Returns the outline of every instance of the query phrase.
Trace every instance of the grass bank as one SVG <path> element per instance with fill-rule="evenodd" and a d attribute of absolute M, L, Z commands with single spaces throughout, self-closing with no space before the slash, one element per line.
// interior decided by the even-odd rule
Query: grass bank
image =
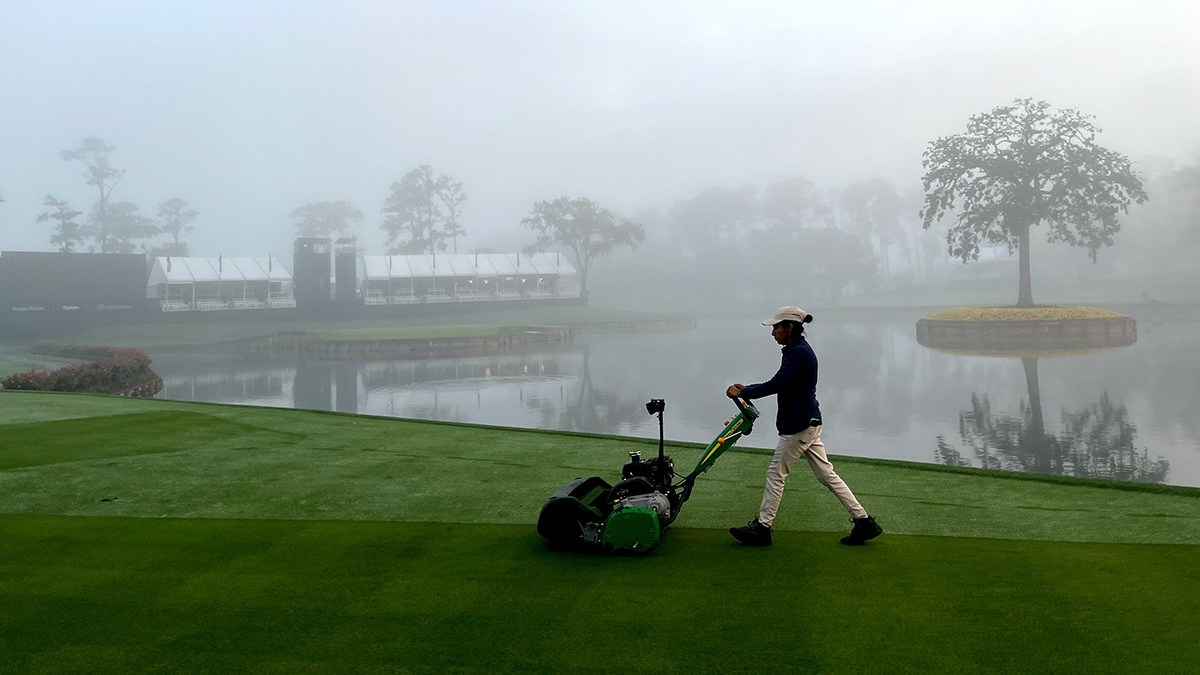
<path fill-rule="evenodd" d="M 991 307 L 967 306 L 942 311 L 926 316 L 925 320 L 936 321 L 995 321 L 1002 322 L 1122 318 L 1126 315 L 1107 310 L 1081 306 Z"/>
<path fill-rule="evenodd" d="M 155 349 L 203 345 L 259 337 L 273 333 L 294 332 L 424 330 L 428 332 L 420 337 L 456 337 L 453 333 L 463 327 L 525 325 L 571 325 L 599 322 L 651 320 L 671 317 L 658 313 L 585 306 L 554 306 L 550 307 L 520 307 L 480 308 L 477 312 L 384 319 L 344 321 L 271 321 L 212 323 L 167 323 L 105 327 L 53 338 L 56 342 Z"/>
<path fill-rule="evenodd" d="M 424 326 L 381 328 L 358 328 L 323 330 L 315 333 L 316 339 L 324 341 L 378 341 L 393 340 L 486 337 L 547 330 L 556 330 L 557 326 L 470 325 L 459 325 L 457 326 Z"/>
<path fill-rule="evenodd" d="M 766 550 L 737 547 L 722 528 L 748 520 L 758 506 L 766 457 L 752 453 L 729 453 L 699 482 L 692 499 L 655 553 L 645 558 L 603 558 L 550 552 L 532 528 L 545 497 L 576 475 L 614 476 L 630 451 L 654 445 L 630 439 L 207 404 L 0 391 L 0 632 L 0 667 L 13 672 L 109 671 L 376 672 L 970 672 L 1189 672 L 1200 655 L 1193 628 L 1200 620 L 1200 581 L 1193 564 L 1200 551 L 1200 490 L 1123 486 L 1084 480 L 1016 480 L 998 473 L 839 457 L 838 470 L 888 531 L 867 547 L 847 548 L 835 543 L 848 524 L 834 499 L 802 471 L 792 478 L 777 523 L 776 546 Z M 674 444 L 670 450 L 684 469 L 700 454 L 695 444 Z"/>
<path fill-rule="evenodd" d="M 28 372 L 35 368 L 32 364 L 21 362 L 0 359 L 0 377 L 4 377 L 19 372 Z"/>

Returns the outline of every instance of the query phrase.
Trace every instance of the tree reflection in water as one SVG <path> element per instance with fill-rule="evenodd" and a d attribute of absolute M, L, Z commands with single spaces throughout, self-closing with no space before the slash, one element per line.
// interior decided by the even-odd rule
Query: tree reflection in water
<path fill-rule="evenodd" d="M 596 433 L 627 433 L 635 428 L 646 419 L 647 414 L 642 402 L 623 398 L 620 392 L 593 387 L 590 363 L 591 358 L 590 345 L 586 342 L 580 347 L 583 356 L 578 395 L 575 405 L 564 405 L 559 401 L 532 396 L 525 400 L 526 406 L 540 414 L 541 420 L 538 428 L 545 428 Z"/>
<path fill-rule="evenodd" d="M 1164 459 L 1150 459 L 1148 450 L 1136 448 L 1136 426 L 1128 421 L 1125 405 L 1114 406 L 1105 390 L 1098 402 L 1078 411 L 1062 410 L 1062 430 L 1057 433 L 1046 433 L 1043 417 L 1036 358 L 1022 358 L 1028 389 L 1028 401 L 1022 399 L 1019 417 L 993 414 L 987 394 L 972 393 L 970 409 L 959 413 L 959 431 L 964 445 L 972 453 L 974 462 L 983 468 L 1143 482 L 1165 483 L 1170 463 Z M 971 466 L 973 461 L 939 435 L 934 456 L 939 463 L 957 466 Z"/>

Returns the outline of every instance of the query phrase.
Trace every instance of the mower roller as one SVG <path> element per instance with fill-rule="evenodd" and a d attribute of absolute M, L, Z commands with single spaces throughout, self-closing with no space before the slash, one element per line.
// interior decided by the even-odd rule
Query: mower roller
<path fill-rule="evenodd" d="M 579 477 L 562 487 L 542 507 L 537 526 L 537 532 L 557 547 L 600 553 L 647 553 L 659 542 L 665 528 L 675 520 L 683 504 L 689 499 L 697 477 L 711 468 L 719 456 L 733 446 L 740 437 L 750 434 L 760 412 L 747 399 L 732 399 L 739 413 L 726 422 L 722 431 L 707 447 L 692 472 L 683 477 L 675 472 L 673 458 L 664 454 L 663 425 L 664 399 L 653 399 L 646 404 L 647 412 L 658 417 L 660 435 L 658 456 L 643 461 L 640 451 L 629 452 L 630 459 L 623 467 L 621 480 L 612 486 L 600 477 Z"/>

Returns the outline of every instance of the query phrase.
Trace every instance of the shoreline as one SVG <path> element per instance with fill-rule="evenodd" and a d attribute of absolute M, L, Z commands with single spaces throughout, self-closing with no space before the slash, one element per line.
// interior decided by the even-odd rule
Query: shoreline
<path fill-rule="evenodd" d="M 641 320 L 594 322 L 538 329 L 507 331 L 502 326 L 492 335 L 458 336 L 361 340 L 345 339 L 328 340 L 320 338 L 317 332 L 288 332 L 221 343 L 215 346 L 220 350 L 238 353 L 298 355 L 328 358 L 357 358 L 370 355 L 417 357 L 450 356 L 473 356 L 503 352 L 530 345 L 572 344 L 578 332 L 605 332 L 690 330 L 695 328 L 696 322 L 692 319 L 647 319 Z"/>
<path fill-rule="evenodd" d="M 397 423 L 446 428 L 455 430 L 523 434 L 610 442 L 616 444 L 658 446 L 657 438 L 530 427 L 522 427 L 443 420 L 395 417 L 373 414 L 302 408 L 280 408 L 248 404 L 148 398 L 135 399 L 147 405 L 168 408 L 213 408 L 215 413 L 238 410 L 247 414 L 285 415 L 296 414 L 336 417 L 352 424 L 358 421 L 387 424 Z M 837 454 L 829 454 L 830 458 L 839 463 L 971 477 L 987 478 L 1142 493 L 1173 495 L 1200 499 L 1200 487 L 1181 484 L 1128 481 L 1097 477 L 1087 477 L 939 464 L 931 462 Z M 0 389 L 0 396 L 88 397 L 98 399 L 119 398 L 117 394 Z M 708 445 L 700 442 L 668 439 L 664 441 L 664 448 L 700 452 Z M 775 450 L 750 446 L 736 446 L 727 452 L 732 455 L 771 456 Z M 613 466 L 612 473 L 619 474 L 620 466 Z M 0 427 L 5 423 L 0 414 Z"/>

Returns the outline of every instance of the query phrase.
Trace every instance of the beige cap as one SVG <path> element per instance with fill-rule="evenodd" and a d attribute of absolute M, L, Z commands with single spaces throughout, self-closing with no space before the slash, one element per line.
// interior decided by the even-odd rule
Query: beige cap
<path fill-rule="evenodd" d="M 788 320 L 803 323 L 808 315 L 803 309 L 793 306 L 787 306 L 779 309 L 769 321 L 763 323 L 764 326 L 773 326 L 783 321 Z"/>

